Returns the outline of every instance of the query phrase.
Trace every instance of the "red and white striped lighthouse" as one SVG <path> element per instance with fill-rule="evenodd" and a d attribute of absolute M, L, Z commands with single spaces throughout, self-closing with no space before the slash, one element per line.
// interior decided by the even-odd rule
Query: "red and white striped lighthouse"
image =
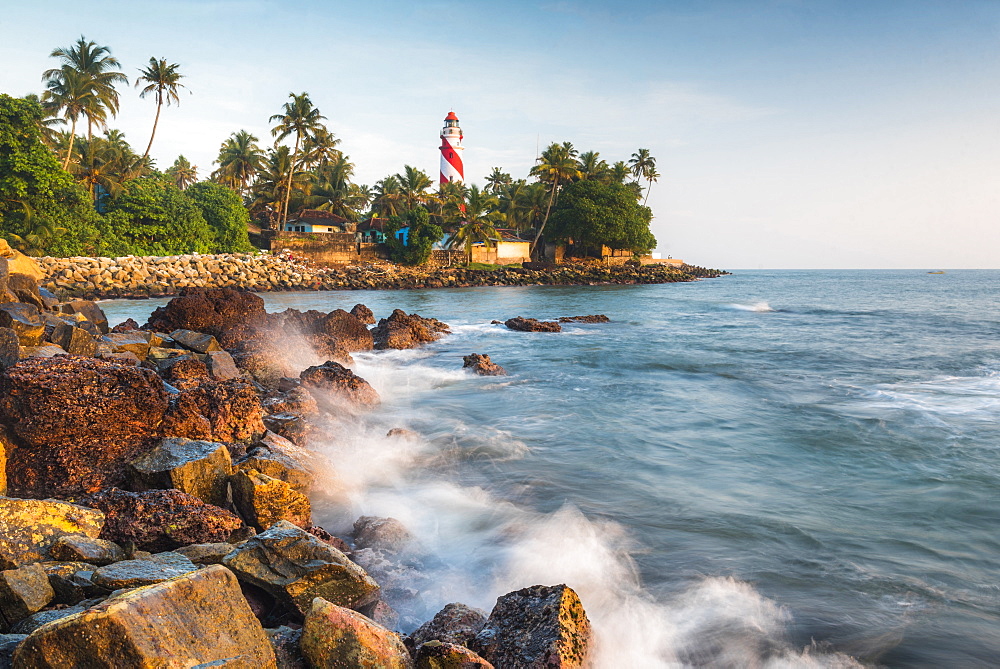
<path fill-rule="evenodd" d="M 445 118 L 445 124 L 441 132 L 441 144 L 440 183 L 446 183 L 451 181 L 464 182 L 464 172 L 462 158 L 462 153 L 464 149 L 461 144 L 463 136 L 456 114 L 451 110 Z"/>

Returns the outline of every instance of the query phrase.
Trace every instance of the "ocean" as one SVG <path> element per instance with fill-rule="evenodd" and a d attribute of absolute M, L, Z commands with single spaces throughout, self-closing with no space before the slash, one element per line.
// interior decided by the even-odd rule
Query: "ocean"
<path fill-rule="evenodd" d="M 751 271 L 687 284 L 262 294 L 269 311 L 345 308 L 361 301 L 383 318 L 395 307 L 444 320 L 453 334 L 420 349 L 355 354 L 354 370 L 379 390 L 384 404 L 370 413 L 344 415 L 316 445 L 333 465 L 313 508 L 316 521 L 337 535 L 362 514 L 397 517 L 413 531 L 428 557 L 414 576 L 422 595 L 401 607 L 404 632 L 453 600 L 490 610 L 497 596 L 528 585 L 565 583 L 577 590 L 594 625 L 596 667 L 997 667 L 1000 658 L 1000 271 L 967 271 Z M 562 333 L 520 333 L 489 322 L 519 316 L 543 319 L 601 313 L 610 324 L 566 324 Z M 141 323 L 161 300 L 102 302 L 112 324 L 132 316 Z M 462 355 L 484 352 L 510 372 L 506 377 L 477 377 L 462 370 Z M 319 362 L 290 337 L 288 351 L 304 365 Z M 387 438 L 394 426 L 414 431 L 416 438 Z"/>

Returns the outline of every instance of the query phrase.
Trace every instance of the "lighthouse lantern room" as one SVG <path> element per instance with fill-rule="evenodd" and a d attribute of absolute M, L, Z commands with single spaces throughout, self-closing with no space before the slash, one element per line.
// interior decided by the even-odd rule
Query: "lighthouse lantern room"
<path fill-rule="evenodd" d="M 464 182 L 464 173 L 462 155 L 464 148 L 462 144 L 463 134 L 459 125 L 459 121 L 454 111 L 450 111 L 445 119 L 445 124 L 440 133 L 441 142 L 440 183 L 444 184 L 451 181 Z"/>

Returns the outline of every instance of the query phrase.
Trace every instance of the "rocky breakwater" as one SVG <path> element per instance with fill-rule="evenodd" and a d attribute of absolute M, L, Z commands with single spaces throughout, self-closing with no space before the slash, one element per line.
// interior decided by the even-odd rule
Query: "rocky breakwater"
<path fill-rule="evenodd" d="M 407 289 L 482 286 L 579 285 L 614 284 L 651 284 L 689 281 L 720 276 L 726 272 L 687 265 L 678 267 L 658 264 L 642 266 L 637 263 L 614 266 L 592 263 L 557 265 L 526 263 L 526 267 L 504 267 L 492 270 L 453 268 L 412 268 L 381 262 L 338 268 L 318 266 L 287 254 L 251 254 L 189 255 L 156 257 L 84 258 L 38 258 L 43 288 L 63 299 L 76 297 L 85 299 L 174 296 L 187 288 L 235 288 L 259 292 L 294 290 Z"/>
<path fill-rule="evenodd" d="M 17 327 L 0 327 L 0 341 L 7 342 L 0 365 L 0 512 L 0 665 L 21 668 L 77 666 L 390 667 L 582 667 L 586 662 L 591 627 L 576 594 L 565 585 L 531 587 L 500 597 L 491 614 L 452 603 L 430 621 L 406 621 L 410 636 L 401 633 L 394 605 L 405 604 L 422 582 L 419 541 L 394 519 L 361 517 L 350 536 L 336 537 L 313 522 L 310 494 L 316 485 L 331 486 L 337 474 L 310 446 L 315 425 L 367 410 L 381 400 L 375 390 L 347 367 L 352 352 L 417 346 L 447 334 L 447 324 L 397 310 L 370 329 L 374 315 L 360 304 L 350 311 L 266 313 L 259 296 L 227 289 L 189 289 L 153 314 L 144 326 L 129 321 L 111 328 L 97 304 L 84 301 L 56 302 L 36 291 L 2 294 L 29 301 L 0 303 Z M 293 369 L 281 354 L 294 338 L 328 361 L 304 370 Z"/>

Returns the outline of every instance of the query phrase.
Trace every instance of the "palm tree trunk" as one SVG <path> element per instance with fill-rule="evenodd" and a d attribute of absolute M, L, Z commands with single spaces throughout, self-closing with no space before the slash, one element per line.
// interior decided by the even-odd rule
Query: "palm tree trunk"
<path fill-rule="evenodd" d="M 162 106 L 162 101 L 158 100 L 157 112 L 154 119 L 154 123 L 150 139 L 140 162 L 140 163 L 144 163 L 149 154 L 155 135 Z"/>
<path fill-rule="evenodd" d="M 652 180 L 650 179 L 648 183 L 647 190 L 643 202 L 643 206 L 645 206 L 648 199 L 649 192 L 651 189 Z"/>
<path fill-rule="evenodd" d="M 72 150 L 75 138 L 75 134 L 76 118 L 74 118 L 71 125 L 71 133 L 69 145 L 67 151 L 66 157 L 64 161 L 63 166 L 64 171 L 68 169 L 68 165 L 70 161 L 72 154 Z"/>
<path fill-rule="evenodd" d="M 558 184 L 558 175 L 555 176 L 552 190 L 544 219 L 529 250 L 529 255 L 533 255 L 538 242 L 541 236 L 548 219 L 554 200 Z"/>
<path fill-rule="evenodd" d="M 291 160 L 284 204 L 282 220 L 282 225 L 286 224 L 288 220 L 288 208 L 290 199 L 290 195 L 292 183 L 292 178 L 295 170 L 295 166 L 300 138 L 300 136 L 297 132 L 295 145 Z"/>

